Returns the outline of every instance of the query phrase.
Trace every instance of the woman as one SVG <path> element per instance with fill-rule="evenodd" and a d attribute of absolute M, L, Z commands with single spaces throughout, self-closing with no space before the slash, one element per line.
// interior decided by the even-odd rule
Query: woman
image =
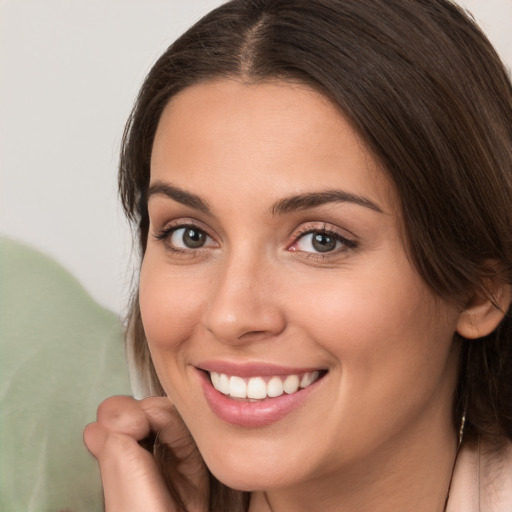
<path fill-rule="evenodd" d="M 456 6 L 444 0 L 234 0 L 213 11 L 174 43 L 150 71 L 126 129 L 120 171 L 121 197 L 128 216 L 137 226 L 142 256 L 140 280 L 129 317 L 128 349 L 146 394 L 164 396 L 138 401 L 125 397 L 110 398 L 99 407 L 98 421 L 85 429 L 86 444 L 100 462 L 107 510 L 324 511 L 436 511 L 509 510 L 512 505 L 512 350 L 510 310 L 512 273 L 512 88 L 500 60 L 481 32 Z M 156 433 L 153 454 L 143 448 Z"/>

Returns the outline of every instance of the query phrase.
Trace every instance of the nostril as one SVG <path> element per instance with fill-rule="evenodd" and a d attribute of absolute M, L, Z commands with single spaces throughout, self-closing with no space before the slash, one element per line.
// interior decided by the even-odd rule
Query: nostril
<path fill-rule="evenodd" d="M 256 331 L 251 331 L 243 333 L 239 338 L 241 341 L 248 340 L 246 341 L 256 340 L 262 338 L 269 338 L 267 337 L 274 335 L 271 332 L 262 330 L 254 330 Z"/>

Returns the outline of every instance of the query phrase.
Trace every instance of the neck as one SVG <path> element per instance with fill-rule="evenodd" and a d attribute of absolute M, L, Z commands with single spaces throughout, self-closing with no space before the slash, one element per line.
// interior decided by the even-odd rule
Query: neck
<path fill-rule="evenodd" d="M 254 493 L 251 500 L 250 512 L 293 512 L 312 511 L 333 512 L 364 512 L 376 510 L 380 512 L 396 512 L 396 510 L 409 510 L 413 503 L 415 512 L 443 512 L 457 450 L 458 435 L 449 422 L 441 421 L 435 430 L 431 428 L 427 431 L 419 426 L 415 433 L 406 437 L 402 434 L 395 440 L 391 440 L 364 460 L 334 473 L 320 475 L 314 480 L 303 482 L 295 487 Z"/>

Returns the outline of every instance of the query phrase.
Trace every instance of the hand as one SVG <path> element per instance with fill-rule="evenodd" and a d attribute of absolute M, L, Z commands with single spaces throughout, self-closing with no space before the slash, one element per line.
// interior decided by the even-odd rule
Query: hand
<path fill-rule="evenodd" d="M 105 400 L 98 408 L 97 421 L 86 426 L 84 433 L 84 440 L 88 450 L 98 459 L 104 490 L 106 512 L 177 512 L 183 510 L 180 499 L 190 512 L 202 512 L 208 509 L 208 474 L 196 446 L 172 403 L 165 397 L 154 397 L 138 401 L 128 396 L 116 396 Z M 156 436 L 155 450 L 157 457 L 142 446 L 144 440 Z"/>

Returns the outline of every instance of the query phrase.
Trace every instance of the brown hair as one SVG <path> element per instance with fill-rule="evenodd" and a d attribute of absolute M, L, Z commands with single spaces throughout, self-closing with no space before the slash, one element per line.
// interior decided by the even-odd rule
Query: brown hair
<path fill-rule="evenodd" d="M 424 280 L 440 296 L 460 300 L 473 290 L 481 290 L 485 277 L 512 283 L 512 88 L 507 72 L 490 43 L 475 24 L 462 10 L 448 0 L 233 0 L 208 14 L 174 43 L 154 65 L 141 90 L 124 135 L 119 178 L 121 198 L 128 218 L 136 224 L 143 256 L 148 234 L 147 192 L 150 176 L 150 158 L 154 136 L 162 111 L 172 97 L 187 86 L 216 78 L 233 77 L 251 83 L 269 79 L 294 80 L 314 87 L 337 104 L 393 181 L 400 197 L 410 258 Z M 468 429 L 474 433 L 512 439 L 512 320 L 508 313 L 496 331 L 477 341 L 461 340 L 460 378 L 454 401 L 454 417 L 459 419 L 465 407 Z M 129 319 L 128 348 L 150 392 L 163 394 L 150 358 L 135 294 Z M 212 477 L 210 510 L 247 510 L 247 496 L 228 491 Z"/>

